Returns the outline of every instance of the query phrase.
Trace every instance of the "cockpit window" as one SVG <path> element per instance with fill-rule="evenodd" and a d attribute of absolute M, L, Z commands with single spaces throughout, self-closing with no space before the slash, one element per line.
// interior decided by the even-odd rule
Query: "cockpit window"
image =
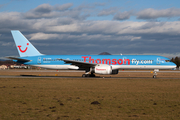
<path fill-rule="evenodd" d="M 164 60 L 167 62 L 172 62 L 169 60 Z"/>

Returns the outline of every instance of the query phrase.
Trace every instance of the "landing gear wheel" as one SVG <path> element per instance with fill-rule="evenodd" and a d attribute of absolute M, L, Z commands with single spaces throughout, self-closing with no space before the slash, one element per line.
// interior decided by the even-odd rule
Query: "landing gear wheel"
<path fill-rule="evenodd" d="M 86 74 L 86 77 L 90 77 L 90 74 Z"/>
<path fill-rule="evenodd" d="M 153 74 L 154 72 L 153 77 L 154 78 L 156 78 L 157 74 L 157 69 L 156 71 L 154 70 Z"/>
<path fill-rule="evenodd" d="M 95 75 L 94 74 L 90 74 L 90 77 L 95 77 Z"/>
<path fill-rule="evenodd" d="M 87 77 L 87 75 L 85 74 L 83 74 L 82 77 Z"/>
<path fill-rule="evenodd" d="M 95 75 L 93 74 L 83 74 L 82 77 L 95 77 Z"/>

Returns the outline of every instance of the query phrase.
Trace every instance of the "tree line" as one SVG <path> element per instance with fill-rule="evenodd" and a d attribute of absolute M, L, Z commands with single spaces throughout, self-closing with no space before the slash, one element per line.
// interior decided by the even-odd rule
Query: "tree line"
<path fill-rule="evenodd" d="M 170 60 L 175 63 L 179 69 L 180 63 L 180 57 L 176 57 L 178 56 L 175 57 Z"/>
<path fill-rule="evenodd" d="M 11 60 L 0 60 L 0 65 L 14 65 L 12 64 L 20 65 L 20 64 L 15 62 Z"/>

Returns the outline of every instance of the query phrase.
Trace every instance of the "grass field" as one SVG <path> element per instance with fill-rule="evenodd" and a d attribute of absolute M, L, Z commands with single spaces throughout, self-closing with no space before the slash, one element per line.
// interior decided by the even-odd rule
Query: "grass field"
<path fill-rule="evenodd" d="M 178 120 L 180 119 L 180 79 L 151 79 L 139 78 L 135 79 L 127 78 L 61 78 L 0 78 L 0 119 L 10 120 L 11 119 L 19 120 L 23 119 L 34 120 L 55 119 L 84 120 L 106 120 L 123 119 L 127 120 L 142 119 L 150 119 L 148 120 L 156 119 L 163 120 L 167 119 Z M 90 104 L 95 101 L 100 104 Z M 5 73 L 0 72 L 0 75 L 3 74 Z"/>

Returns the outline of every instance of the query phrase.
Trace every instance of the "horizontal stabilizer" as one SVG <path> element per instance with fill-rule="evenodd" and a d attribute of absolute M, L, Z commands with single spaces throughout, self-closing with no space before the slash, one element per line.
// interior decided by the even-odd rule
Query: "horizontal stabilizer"
<path fill-rule="evenodd" d="M 23 62 L 28 62 L 32 60 L 29 60 L 25 59 L 14 57 L 6 57 L 6 58 L 14 60 L 22 61 Z"/>

